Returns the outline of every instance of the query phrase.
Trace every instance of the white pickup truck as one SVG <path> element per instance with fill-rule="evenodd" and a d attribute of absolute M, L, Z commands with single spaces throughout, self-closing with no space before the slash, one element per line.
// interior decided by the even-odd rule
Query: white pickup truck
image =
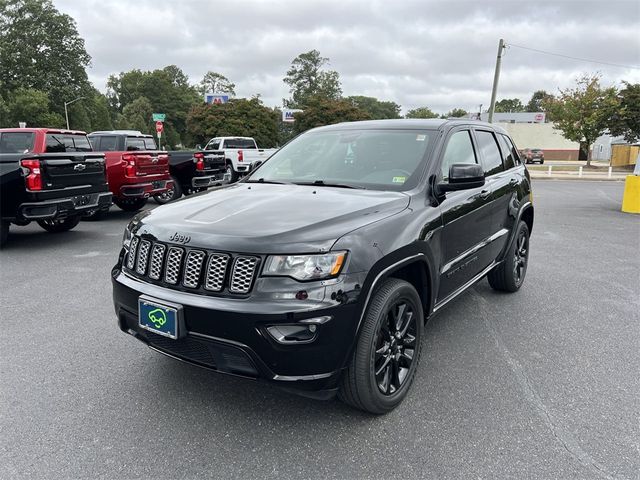
<path fill-rule="evenodd" d="M 212 156 L 224 155 L 226 167 L 226 174 L 230 182 L 235 182 L 239 177 L 244 175 L 250 171 L 251 164 L 257 161 L 264 161 L 277 151 L 277 149 L 258 149 L 257 145 L 254 139 L 250 137 L 215 137 L 210 140 L 205 147 L 203 152 L 205 156 L 214 155 Z"/>

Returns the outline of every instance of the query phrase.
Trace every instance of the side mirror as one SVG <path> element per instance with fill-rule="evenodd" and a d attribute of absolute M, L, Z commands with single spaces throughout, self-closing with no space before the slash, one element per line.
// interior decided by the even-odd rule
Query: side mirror
<path fill-rule="evenodd" d="M 450 166 L 448 182 L 442 182 L 438 184 L 438 190 L 442 193 L 449 191 L 454 191 L 463 190 L 481 187 L 485 184 L 484 172 L 482 166 L 478 164 L 454 164 Z"/>
<path fill-rule="evenodd" d="M 263 161 L 262 160 L 258 160 L 250 164 L 250 171 L 254 171 L 256 169 L 261 165 L 262 165 Z"/>

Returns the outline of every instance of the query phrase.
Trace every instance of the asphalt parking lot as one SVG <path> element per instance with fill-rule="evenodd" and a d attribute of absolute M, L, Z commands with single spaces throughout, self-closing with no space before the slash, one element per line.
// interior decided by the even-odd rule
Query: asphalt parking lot
<path fill-rule="evenodd" d="M 263 384 L 220 375 L 166 358 L 117 330 L 111 301 L 110 268 L 114 264 L 128 215 L 114 208 L 106 221 L 81 223 L 74 231 L 54 236 L 34 225 L 13 229 L 9 245 L 0 254 L 1 299 L 0 478 L 487 478 L 640 478 L 640 217 L 621 213 L 622 182 L 540 181 L 534 183 L 535 222 L 531 244 L 532 252 L 526 283 L 516 295 L 494 293 L 485 279 L 428 322 L 421 364 L 410 395 L 400 407 L 384 417 L 373 417 L 353 410 L 336 401 L 320 402 L 297 397 Z"/>

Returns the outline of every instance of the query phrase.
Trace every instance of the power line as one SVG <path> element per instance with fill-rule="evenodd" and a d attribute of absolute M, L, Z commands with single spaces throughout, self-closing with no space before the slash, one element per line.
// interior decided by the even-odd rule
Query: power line
<path fill-rule="evenodd" d="M 640 66 L 634 66 L 600 61 L 571 56 L 563 54 L 552 52 L 542 50 L 519 45 L 509 43 L 507 46 L 510 47 L 515 47 L 539 53 L 565 58 L 597 64 L 601 64 L 611 66 L 623 68 L 640 70 Z"/>

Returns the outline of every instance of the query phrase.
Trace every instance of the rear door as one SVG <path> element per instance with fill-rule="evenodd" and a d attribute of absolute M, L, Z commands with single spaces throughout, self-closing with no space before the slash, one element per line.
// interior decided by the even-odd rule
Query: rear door
<path fill-rule="evenodd" d="M 440 205 L 443 223 L 442 243 L 443 261 L 440 267 L 440 284 L 437 301 L 441 303 L 472 279 L 493 261 L 487 249 L 487 239 L 490 235 L 492 216 L 490 202 L 490 185 L 467 190 L 448 192 Z M 450 165 L 460 163 L 480 163 L 470 130 L 464 126 L 453 130 L 448 136 L 441 160 L 440 181 L 447 182 Z"/>
<path fill-rule="evenodd" d="M 81 134 L 55 133 L 46 133 L 44 155 L 36 155 L 29 158 L 36 158 L 40 160 L 43 188 L 47 190 L 90 185 L 100 185 L 105 183 L 105 173 L 104 156 L 99 153 L 93 153 L 91 146 L 86 136 Z"/>

